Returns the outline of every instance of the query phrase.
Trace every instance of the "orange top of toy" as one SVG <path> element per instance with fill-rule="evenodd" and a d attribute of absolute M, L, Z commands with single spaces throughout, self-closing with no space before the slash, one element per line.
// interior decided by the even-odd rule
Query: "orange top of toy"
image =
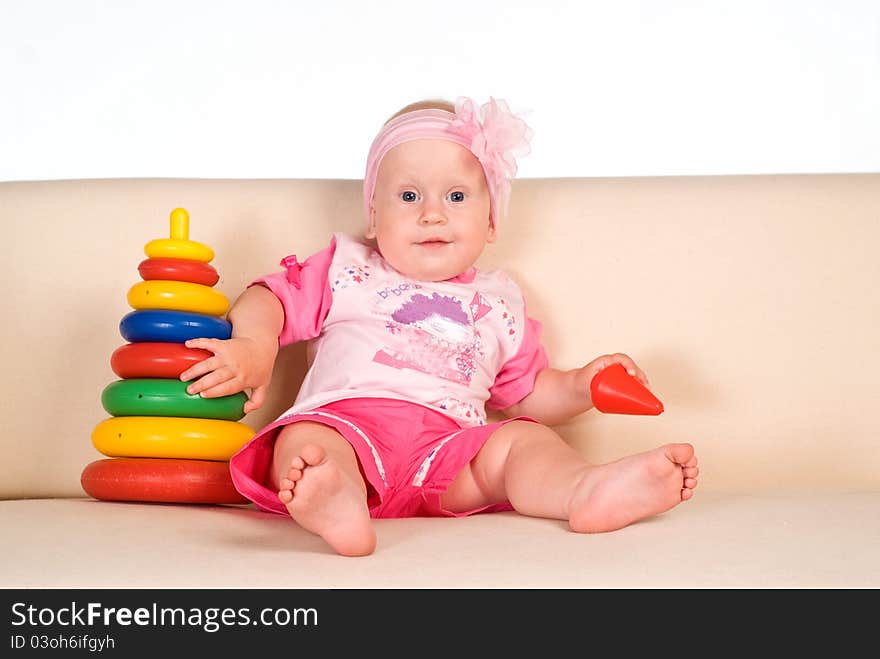
<path fill-rule="evenodd" d="M 598 411 L 605 413 L 644 415 L 660 415 L 664 410 L 664 405 L 651 392 L 634 377 L 629 375 L 623 366 L 618 363 L 608 367 L 599 372 L 593 379 L 590 387 L 593 404 Z"/>

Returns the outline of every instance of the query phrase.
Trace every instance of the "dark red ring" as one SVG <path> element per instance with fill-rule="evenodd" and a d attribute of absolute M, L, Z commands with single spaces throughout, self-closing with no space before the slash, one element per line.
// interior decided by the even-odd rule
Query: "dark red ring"
<path fill-rule="evenodd" d="M 237 492 L 232 482 L 228 462 L 200 460 L 160 458 L 109 458 L 95 461 L 86 466 L 81 475 L 81 486 L 88 495 L 100 500 L 206 504 L 241 504 L 248 503 L 247 499 Z"/>

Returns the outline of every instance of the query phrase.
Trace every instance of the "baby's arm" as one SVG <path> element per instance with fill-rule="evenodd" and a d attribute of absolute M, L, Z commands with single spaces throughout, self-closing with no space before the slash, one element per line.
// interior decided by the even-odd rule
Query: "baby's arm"
<path fill-rule="evenodd" d="M 600 356 L 583 367 L 565 371 L 548 367 L 538 372 L 532 392 L 519 402 L 503 410 L 504 414 L 509 417 L 522 415 L 532 417 L 546 425 L 556 425 L 563 423 L 593 407 L 590 391 L 590 384 L 593 378 L 598 372 L 615 363 L 621 364 L 644 385 L 649 386 L 646 376 L 630 357 L 621 353 Z"/>
<path fill-rule="evenodd" d="M 259 284 L 246 289 L 230 309 L 227 317 L 232 325 L 232 338 L 225 340 L 200 338 L 187 341 L 185 346 L 206 349 L 214 353 L 213 357 L 208 358 L 183 372 L 179 378 L 184 382 L 199 378 L 186 389 L 192 395 L 198 394 L 207 398 L 229 395 L 251 388 L 250 398 L 244 407 L 244 412 L 248 413 L 259 408 L 265 400 L 279 346 L 279 336 L 283 327 L 284 313 L 281 301 L 269 290 Z"/>

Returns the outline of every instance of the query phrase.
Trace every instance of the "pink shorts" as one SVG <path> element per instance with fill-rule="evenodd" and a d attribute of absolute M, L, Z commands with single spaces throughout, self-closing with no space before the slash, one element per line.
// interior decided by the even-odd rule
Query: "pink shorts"
<path fill-rule="evenodd" d="M 300 421 L 318 422 L 336 429 L 351 445 L 355 452 L 367 489 L 367 501 L 371 518 L 394 518 L 420 516 L 464 516 L 480 512 L 495 512 L 513 510 L 509 502 L 496 503 L 463 512 L 450 512 L 441 506 L 441 497 L 463 467 L 469 463 L 493 432 L 515 418 L 480 426 L 462 428 L 454 421 L 440 413 L 415 403 L 383 398 L 339 400 L 310 411 L 282 417 L 261 430 L 230 459 L 230 471 L 236 489 L 263 510 L 287 515 L 287 511 L 270 485 L 269 472 L 272 463 L 275 439 L 283 426 Z M 529 417 L 516 417 L 530 421 Z"/>

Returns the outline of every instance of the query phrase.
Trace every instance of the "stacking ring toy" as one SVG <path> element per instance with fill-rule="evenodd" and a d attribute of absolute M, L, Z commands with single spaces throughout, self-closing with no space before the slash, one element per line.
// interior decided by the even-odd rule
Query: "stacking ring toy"
<path fill-rule="evenodd" d="M 243 406 L 249 398 L 243 392 L 214 398 L 207 398 L 186 393 L 186 388 L 189 383 L 174 379 L 144 378 L 118 380 L 106 386 L 101 395 L 102 406 L 112 416 L 142 416 L 189 417 L 238 421 L 244 416 Z"/>
<path fill-rule="evenodd" d="M 232 326 L 227 320 L 214 316 L 171 310 L 137 310 L 128 313 L 120 321 L 120 333 L 125 340 L 131 342 L 165 342 L 182 343 L 193 338 L 208 338 L 227 339 L 231 337 Z"/>
<path fill-rule="evenodd" d="M 216 316 L 222 316 L 229 307 L 229 302 L 225 295 L 216 289 L 199 284 L 178 281 L 156 280 L 137 282 L 128 292 L 127 297 L 128 304 L 135 309 L 163 309 L 185 311 Z"/>
<path fill-rule="evenodd" d="M 138 267 L 138 272 L 143 280 L 170 280 L 194 283 L 212 287 L 219 281 L 219 274 L 213 266 L 204 262 L 174 258 L 153 258 L 143 260 Z"/>
<path fill-rule="evenodd" d="M 141 457 L 194 459 L 228 461 L 254 434 L 253 430 L 243 422 L 211 419 L 172 417 L 119 416 L 107 419 L 98 424 L 92 432 L 92 443 L 99 452 L 110 457 Z"/>
<path fill-rule="evenodd" d="M 210 351 L 198 348 L 188 348 L 181 343 L 155 342 L 129 343 L 119 347 L 111 355 L 110 364 L 114 373 L 123 379 L 138 378 L 177 378 L 187 369 L 213 355 Z"/>
<path fill-rule="evenodd" d="M 169 503 L 213 504 L 245 504 L 249 501 L 237 492 L 232 482 L 228 462 L 176 459 L 146 458 L 109 458 L 95 461 L 86 466 L 81 475 L 81 484 L 86 493 L 96 499 L 114 501 L 139 501 Z"/>
<path fill-rule="evenodd" d="M 176 208 L 170 214 L 170 239 L 156 239 L 147 243 L 144 248 L 145 254 L 151 258 L 177 258 L 205 262 L 211 261 L 214 257 L 214 251 L 206 245 L 188 239 L 189 229 L 189 214 L 184 208 Z"/>

